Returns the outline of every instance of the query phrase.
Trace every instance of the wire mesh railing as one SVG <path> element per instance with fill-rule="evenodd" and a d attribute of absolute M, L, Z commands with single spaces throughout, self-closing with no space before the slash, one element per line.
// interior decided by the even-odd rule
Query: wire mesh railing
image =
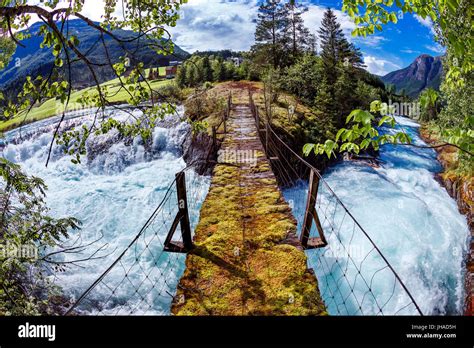
<path fill-rule="evenodd" d="M 405 284 L 379 248 L 323 178 L 319 171 L 292 149 L 275 131 L 266 117 L 262 117 L 249 91 L 250 107 L 255 119 L 259 135 L 285 197 L 289 202 L 298 224 L 301 242 L 306 249 L 309 267 L 315 271 L 318 280 L 320 293 L 331 315 L 422 315 L 421 311 Z"/>
<path fill-rule="evenodd" d="M 71 315 L 168 315 L 180 277 L 184 271 L 185 253 L 166 251 L 166 241 L 176 219 L 183 207 L 178 194 L 180 188 L 178 180 L 185 184 L 186 197 L 190 231 L 194 231 L 199 219 L 200 208 L 207 194 L 211 178 L 195 174 L 191 165 L 176 175 L 176 179 L 168 187 L 159 205 L 142 228 L 125 249 L 96 280 L 74 302 L 66 314 Z M 176 245 L 184 245 L 182 225 L 178 224 L 175 231 L 172 235 L 172 242 Z"/>

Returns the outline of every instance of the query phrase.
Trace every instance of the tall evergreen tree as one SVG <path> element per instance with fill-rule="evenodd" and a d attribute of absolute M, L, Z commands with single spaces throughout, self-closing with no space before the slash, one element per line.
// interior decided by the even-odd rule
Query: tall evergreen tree
<path fill-rule="evenodd" d="M 362 55 L 359 49 L 347 41 L 333 11 L 329 9 L 325 12 L 319 34 L 321 45 L 321 55 L 325 85 L 321 89 L 322 95 L 316 101 L 316 102 L 332 119 L 337 127 L 343 126 L 345 118 L 357 104 L 357 99 L 355 95 L 355 91 L 357 86 L 357 75 L 354 70 L 364 66 Z M 327 102 L 328 98 L 334 105 L 330 106 Z"/>
<path fill-rule="evenodd" d="M 344 127 L 346 118 L 358 103 L 356 92 L 357 84 L 357 80 L 353 72 L 353 66 L 338 65 L 338 76 L 334 88 L 334 102 L 337 107 L 337 111 L 334 116 L 335 117 L 334 121 L 337 128 Z"/>
<path fill-rule="evenodd" d="M 176 76 L 178 86 L 181 88 L 185 87 L 187 84 L 187 73 L 186 64 L 183 64 L 178 68 L 177 77 Z"/>
<path fill-rule="evenodd" d="M 256 45 L 254 46 L 253 51 L 266 51 L 267 54 L 263 54 L 263 57 L 266 57 L 268 63 L 272 64 L 275 69 L 280 65 L 280 63 L 282 56 L 282 50 L 283 46 L 282 41 L 282 32 L 285 26 L 286 15 L 285 17 L 284 7 L 279 0 L 267 0 L 260 5 L 258 12 L 257 27 L 256 26 L 255 39 Z"/>
<path fill-rule="evenodd" d="M 217 57 L 219 58 L 213 63 L 213 72 L 214 80 L 217 81 L 224 81 L 226 78 L 226 71 L 224 63 L 222 58 L 221 57 Z"/>
<path fill-rule="evenodd" d="M 311 50 L 313 37 L 308 28 L 304 25 L 304 21 L 302 17 L 303 14 L 308 11 L 308 8 L 296 2 L 296 0 L 291 0 L 283 6 L 286 14 L 286 18 L 284 22 L 283 34 L 284 38 L 284 42 L 291 53 L 292 58 L 295 59 L 304 52 Z"/>
<path fill-rule="evenodd" d="M 315 103 L 318 109 L 329 119 L 333 121 L 336 117 L 336 113 L 334 99 L 333 92 L 327 81 L 326 75 L 325 77 L 324 75 L 317 89 L 317 94 L 315 99 Z"/>
<path fill-rule="evenodd" d="M 345 38 L 342 30 L 333 11 L 329 7 L 325 13 L 319 30 L 319 34 L 321 46 L 321 55 L 326 72 L 329 85 L 333 84 L 337 80 L 336 69 L 340 55 L 340 54 L 347 42 Z"/>
<path fill-rule="evenodd" d="M 315 34 L 310 33 L 307 40 L 307 52 L 315 55 L 317 54 L 317 38 Z"/>
<path fill-rule="evenodd" d="M 354 44 L 350 43 L 344 38 L 340 44 L 340 48 L 338 54 L 340 60 L 342 60 L 344 64 L 349 63 L 351 66 L 359 68 L 365 67 L 363 56 L 359 48 L 355 47 Z"/>
<path fill-rule="evenodd" d="M 202 61 L 203 77 L 205 83 L 207 81 L 212 82 L 213 80 L 213 75 L 209 57 L 208 56 L 204 56 Z"/>
<path fill-rule="evenodd" d="M 329 77 L 328 82 L 333 84 L 337 79 L 337 73 L 336 68 L 338 64 L 344 64 L 347 68 L 347 63 L 356 68 L 364 67 L 363 57 L 361 51 L 352 44 L 348 42 L 344 35 L 339 23 L 337 22 L 337 18 L 332 10 L 328 9 L 325 13 L 319 33 L 321 45 L 321 55 Z"/>
<path fill-rule="evenodd" d="M 191 87 L 195 87 L 198 82 L 198 72 L 194 64 L 193 63 L 189 63 L 186 70 L 186 77 L 187 85 Z"/>

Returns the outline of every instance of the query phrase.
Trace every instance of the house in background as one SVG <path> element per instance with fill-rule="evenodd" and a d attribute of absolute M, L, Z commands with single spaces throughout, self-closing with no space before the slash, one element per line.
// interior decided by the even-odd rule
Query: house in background
<path fill-rule="evenodd" d="M 241 63 L 242 65 L 243 59 L 239 57 L 230 57 L 226 60 L 233 63 L 235 67 L 240 67 Z"/>
<path fill-rule="evenodd" d="M 172 66 L 166 67 L 166 77 L 167 79 L 171 79 L 175 77 L 177 73 L 177 65 Z"/>

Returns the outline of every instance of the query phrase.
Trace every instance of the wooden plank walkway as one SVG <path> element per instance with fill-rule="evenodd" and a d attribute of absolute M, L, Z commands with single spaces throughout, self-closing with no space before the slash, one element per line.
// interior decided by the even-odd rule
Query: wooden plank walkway
<path fill-rule="evenodd" d="M 255 123 L 248 104 L 240 104 L 232 107 L 228 123 L 228 132 L 221 147 L 219 164 L 214 169 L 210 190 L 201 210 L 201 218 L 195 232 L 193 251 L 187 255 L 185 272 L 179 283 L 178 289 L 171 312 L 176 315 L 326 315 L 326 309 L 320 297 L 316 279 L 313 273 L 308 270 L 306 257 L 296 237 L 296 222 L 287 203 L 282 196 L 257 134 Z M 248 93 L 245 89 L 236 93 Z"/>

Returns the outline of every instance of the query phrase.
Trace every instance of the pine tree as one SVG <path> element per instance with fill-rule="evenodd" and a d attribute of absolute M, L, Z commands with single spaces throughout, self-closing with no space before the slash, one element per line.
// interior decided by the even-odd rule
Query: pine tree
<path fill-rule="evenodd" d="M 324 87 L 324 95 L 320 97 L 328 97 L 337 108 L 329 107 L 327 104 L 323 106 L 332 118 L 336 126 L 340 127 L 344 125 L 345 118 L 353 108 L 357 106 L 357 100 L 355 94 L 357 83 L 355 69 L 363 66 L 363 61 L 361 52 L 352 44 L 347 41 L 333 11 L 329 8 L 325 13 L 319 33 L 321 44 L 321 56 L 323 64 L 323 71 L 324 79 L 328 85 Z"/>
<path fill-rule="evenodd" d="M 341 41 L 338 55 L 340 60 L 347 66 L 347 63 L 354 67 L 360 68 L 365 67 L 364 63 L 363 56 L 359 48 L 355 47 L 354 44 L 350 43 L 345 39 Z"/>
<path fill-rule="evenodd" d="M 304 25 L 304 21 L 302 17 L 303 14 L 308 11 L 308 8 L 297 3 L 296 0 L 291 0 L 285 4 L 284 9 L 286 13 L 286 19 L 284 22 L 283 34 L 284 42 L 291 54 L 292 59 L 294 60 L 303 53 L 310 50 L 314 43 L 312 42 L 313 38 L 308 28 Z"/>
<path fill-rule="evenodd" d="M 221 57 L 217 57 L 219 58 L 213 63 L 213 75 L 214 81 L 225 81 L 226 77 L 226 71 L 224 63 L 222 58 Z"/>
<path fill-rule="evenodd" d="M 186 64 L 182 64 L 178 69 L 177 76 L 177 83 L 180 88 L 184 88 L 186 85 L 186 77 L 187 73 Z"/>
<path fill-rule="evenodd" d="M 334 116 L 335 116 L 335 123 L 338 128 L 345 126 L 345 120 L 352 110 L 356 107 L 358 102 L 356 93 L 355 92 L 357 88 L 357 81 L 355 76 L 353 73 L 353 67 L 351 66 L 346 67 L 343 65 L 339 65 L 338 70 L 338 77 L 336 82 L 334 86 L 334 102 L 337 107 L 337 111 Z"/>
<path fill-rule="evenodd" d="M 317 94 L 315 100 L 315 104 L 318 110 L 319 110 L 324 114 L 325 118 L 327 118 L 334 122 L 336 118 L 335 102 L 334 101 L 333 92 L 328 83 L 326 77 L 323 78 L 317 89 Z"/>
<path fill-rule="evenodd" d="M 212 82 L 213 80 L 213 75 L 209 57 L 208 56 L 204 56 L 202 62 L 203 76 L 204 82 Z"/>
<path fill-rule="evenodd" d="M 319 34 L 321 45 L 321 57 L 322 57 L 324 66 L 326 70 L 328 83 L 331 85 L 337 80 L 336 72 L 336 68 L 339 58 L 340 53 L 346 42 L 345 38 L 339 23 L 337 22 L 337 18 L 332 10 L 328 8 L 324 15 L 324 17 L 319 30 Z"/>
<path fill-rule="evenodd" d="M 197 70 L 194 64 L 192 63 L 188 65 L 186 73 L 186 77 L 187 85 L 191 87 L 194 87 L 197 83 L 198 82 L 197 79 L 198 75 L 196 70 Z"/>
<path fill-rule="evenodd" d="M 315 34 L 310 33 L 307 39 L 307 52 L 316 55 L 317 53 L 317 38 Z"/>
<path fill-rule="evenodd" d="M 263 50 L 267 51 L 268 55 L 262 55 L 267 58 L 267 63 L 271 63 L 275 69 L 280 65 L 282 54 L 283 43 L 282 42 L 282 32 L 285 26 L 285 18 L 284 7 L 281 5 L 280 0 L 267 0 L 260 5 L 258 12 L 257 27 L 256 26 L 255 39 L 256 45 L 254 46 L 253 51 Z"/>

